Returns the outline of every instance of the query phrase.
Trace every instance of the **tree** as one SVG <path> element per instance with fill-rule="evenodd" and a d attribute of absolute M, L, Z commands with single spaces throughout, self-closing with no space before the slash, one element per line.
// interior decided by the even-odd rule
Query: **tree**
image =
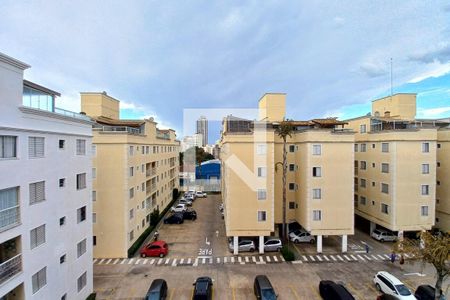
<path fill-rule="evenodd" d="M 283 143 L 283 151 L 282 172 L 283 204 L 283 214 L 282 235 L 283 239 L 287 241 L 288 235 L 288 230 L 286 222 L 286 208 L 287 210 L 286 203 L 286 188 L 287 166 L 287 136 L 291 137 L 294 129 L 292 124 L 290 120 L 283 120 L 276 129 L 276 132 L 281 139 L 282 137 Z M 275 168 L 276 171 L 276 165 Z"/>
<path fill-rule="evenodd" d="M 405 238 L 395 244 L 394 248 L 399 254 L 408 253 L 413 255 L 412 259 L 421 261 L 423 264 L 428 263 L 434 266 L 436 270 L 437 280 L 435 286 L 435 300 L 439 300 L 442 292 L 442 283 L 449 274 L 450 270 L 450 252 L 450 235 L 446 233 L 437 235 L 434 235 L 426 231 L 422 231 L 419 236 L 420 240 L 416 240 Z"/>

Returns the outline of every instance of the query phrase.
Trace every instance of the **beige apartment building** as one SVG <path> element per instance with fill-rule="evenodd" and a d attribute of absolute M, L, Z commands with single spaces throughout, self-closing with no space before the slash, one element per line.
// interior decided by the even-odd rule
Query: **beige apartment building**
<path fill-rule="evenodd" d="M 399 233 L 399 237 L 403 236 L 404 231 L 430 230 L 435 223 L 435 210 L 438 210 L 440 224 L 448 232 L 449 200 L 448 178 L 449 172 L 449 123 L 442 120 L 416 120 L 416 94 L 397 94 L 372 101 L 372 112 L 368 115 L 344 121 L 348 123 L 346 127 L 355 131 L 354 193 L 355 214 L 363 219 L 370 221 L 370 231 L 374 230 L 377 225 Z M 444 186 L 440 182 L 448 181 Z"/>
<path fill-rule="evenodd" d="M 238 254 L 237 246 L 239 237 L 259 237 L 259 250 L 263 251 L 264 237 L 273 235 L 281 228 L 283 211 L 282 198 L 282 176 L 283 142 L 275 131 L 285 116 L 285 94 L 266 94 L 259 100 L 259 121 L 252 121 L 230 116 L 224 118 L 221 141 L 222 181 L 222 194 L 224 205 L 224 215 L 227 237 L 233 237 L 234 254 Z M 354 233 L 353 185 L 354 131 L 342 128 L 345 123 L 332 119 L 315 119 L 307 121 L 293 121 L 294 133 L 288 138 L 287 153 L 288 166 L 287 179 L 287 222 L 297 221 L 308 231 L 317 237 L 317 251 L 322 252 L 322 237 L 336 235 L 342 236 L 342 251 L 347 252 L 347 235 Z"/>
<path fill-rule="evenodd" d="M 92 93 L 81 93 L 81 110 L 96 121 L 93 130 L 93 171 L 93 189 L 92 193 L 93 207 L 93 226 L 94 244 L 93 257 L 98 258 L 122 258 L 127 257 L 127 251 L 150 224 L 150 214 L 158 208 L 160 212 L 171 202 L 173 189 L 179 188 L 178 169 L 179 143 L 173 130 L 160 130 L 152 118 L 141 120 L 120 120 L 119 115 L 119 101 L 104 93 Z"/>

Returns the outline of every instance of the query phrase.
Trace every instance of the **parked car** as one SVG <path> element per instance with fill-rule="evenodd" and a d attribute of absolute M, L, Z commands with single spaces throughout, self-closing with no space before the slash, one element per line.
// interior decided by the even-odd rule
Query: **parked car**
<path fill-rule="evenodd" d="M 342 284 L 336 283 L 332 281 L 326 280 L 322 280 L 319 284 L 319 292 L 322 298 L 322 299 L 327 300 L 356 300 L 355 299 L 349 291 Z"/>
<path fill-rule="evenodd" d="M 251 240 L 241 240 L 238 244 L 238 251 L 241 252 L 254 252 L 256 247 L 255 246 L 254 242 Z M 229 249 L 232 253 L 234 249 L 233 245 L 233 242 L 231 241 L 229 244 Z"/>
<path fill-rule="evenodd" d="M 386 231 L 378 229 L 376 229 L 372 232 L 371 236 L 375 239 L 381 241 L 379 242 L 389 241 L 393 241 L 393 242 L 397 240 L 397 236 L 391 232 Z"/>
<path fill-rule="evenodd" d="M 281 240 L 277 238 L 270 238 L 266 240 L 264 244 L 264 252 L 277 251 L 281 251 L 282 245 L 283 247 Z"/>
<path fill-rule="evenodd" d="M 290 233 L 296 230 L 301 230 L 303 229 L 301 225 L 297 222 L 295 221 L 288 224 L 288 232 Z"/>
<path fill-rule="evenodd" d="M 179 204 L 185 204 L 187 206 L 192 206 L 192 200 L 187 199 L 183 198 L 182 197 L 179 201 Z"/>
<path fill-rule="evenodd" d="M 307 243 L 311 243 L 311 244 L 315 243 L 315 238 L 309 233 L 305 231 L 301 230 L 297 230 L 295 231 L 290 233 L 289 236 L 291 241 L 295 243 L 305 242 Z"/>
<path fill-rule="evenodd" d="M 155 279 L 151 284 L 149 289 L 144 299 L 145 300 L 163 300 L 167 298 L 167 290 L 168 290 L 167 286 L 167 282 L 163 279 Z"/>
<path fill-rule="evenodd" d="M 195 193 L 196 197 L 200 198 L 204 198 L 207 197 L 207 194 L 203 192 L 199 191 L 198 191 Z"/>
<path fill-rule="evenodd" d="M 412 294 L 410 290 L 399 280 L 390 273 L 384 271 L 380 271 L 375 275 L 373 280 L 375 285 L 378 290 L 386 294 L 392 295 L 396 297 L 401 300 L 414 300 L 416 299 Z"/>
<path fill-rule="evenodd" d="M 196 198 L 194 195 L 190 194 L 189 193 L 186 197 L 185 195 L 185 199 L 186 199 L 193 202 Z"/>
<path fill-rule="evenodd" d="M 194 285 L 194 289 L 192 297 L 193 300 L 211 300 L 212 298 L 212 289 L 213 283 L 211 278 L 209 277 L 200 277 L 192 284 Z"/>
<path fill-rule="evenodd" d="M 182 224 L 184 221 L 184 212 L 180 212 L 182 213 L 175 213 L 169 216 L 164 219 L 164 224 Z"/>
<path fill-rule="evenodd" d="M 433 300 L 435 299 L 434 294 L 435 296 L 435 288 L 429 285 L 421 285 L 419 286 L 418 286 L 414 294 L 415 297 L 419 300 Z M 441 296 L 440 300 L 446 300 L 446 299 L 441 290 Z"/>
<path fill-rule="evenodd" d="M 186 219 L 193 220 L 193 221 L 197 219 L 197 214 L 195 210 L 187 210 L 183 212 L 183 219 Z"/>
<path fill-rule="evenodd" d="M 278 295 L 276 294 L 274 289 L 270 281 L 266 275 L 258 275 L 255 277 L 254 284 L 254 293 L 257 299 L 264 300 L 273 300 L 277 299 Z"/>
<path fill-rule="evenodd" d="M 182 212 L 186 210 L 186 205 L 184 204 L 179 204 L 175 206 L 170 209 L 171 212 Z"/>
<path fill-rule="evenodd" d="M 397 300 L 399 299 L 395 296 L 386 294 L 382 294 L 378 296 L 377 296 L 376 300 Z"/>
<path fill-rule="evenodd" d="M 141 249 L 140 253 L 141 257 L 149 257 L 154 256 L 158 257 L 163 257 L 167 255 L 169 251 L 168 245 L 165 241 L 159 240 L 161 241 L 157 241 L 150 243 Z"/>

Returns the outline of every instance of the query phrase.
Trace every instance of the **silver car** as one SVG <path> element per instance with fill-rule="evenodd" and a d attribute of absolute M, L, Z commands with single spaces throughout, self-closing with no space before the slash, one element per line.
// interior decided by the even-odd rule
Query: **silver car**
<path fill-rule="evenodd" d="M 181 198 L 179 201 L 179 204 L 185 204 L 187 206 L 192 206 L 192 201 L 188 199 Z"/>
<path fill-rule="evenodd" d="M 315 238 L 309 233 L 305 231 L 301 230 L 297 230 L 295 231 L 290 233 L 289 236 L 291 241 L 295 243 L 305 242 L 307 243 L 311 243 L 311 244 L 315 243 Z"/>
<path fill-rule="evenodd" d="M 276 238 L 271 238 L 267 240 L 266 240 L 264 244 L 264 252 L 277 251 L 281 251 L 282 245 L 282 243 L 280 239 Z"/>
<path fill-rule="evenodd" d="M 392 241 L 393 242 L 397 240 L 397 237 L 393 233 L 378 229 L 376 229 L 372 232 L 371 236 L 375 239 L 380 241 L 381 242 L 388 241 Z"/>
<path fill-rule="evenodd" d="M 254 242 L 251 240 L 241 240 L 238 244 L 238 251 L 241 252 L 254 252 L 256 247 L 255 246 Z M 234 248 L 233 246 L 233 242 L 232 241 L 229 245 L 229 248 L 230 252 L 233 252 Z"/>

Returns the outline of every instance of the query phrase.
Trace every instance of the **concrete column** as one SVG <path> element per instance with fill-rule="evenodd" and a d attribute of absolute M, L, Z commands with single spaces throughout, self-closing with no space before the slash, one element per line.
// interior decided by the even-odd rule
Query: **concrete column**
<path fill-rule="evenodd" d="M 264 236 L 259 236 L 259 253 L 262 254 L 264 253 Z"/>
<path fill-rule="evenodd" d="M 398 239 L 399 241 L 403 241 L 404 235 L 404 231 L 398 231 Z"/>
<path fill-rule="evenodd" d="M 347 235 L 343 235 L 342 238 L 342 253 L 346 253 L 347 251 Z"/>
<path fill-rule="evenodd" d="M 370 222 L 370 234 L 372 234 L 372 233 L 376 228 L 376 224 L 374 222 Z"/>
<path fill-rule="evenodd" d="M 233 251 L 234 249 L 233 253 L 234 255 L 238 255 L 238 236 L 234 236 L 233 239 L 233 249 L 234 247 Z"/>
<path fill-rule="evenodd" d="M 319 235 L 317 237 L 317 253 L 322 253 L 322 237 L 323 236 Z"/>

